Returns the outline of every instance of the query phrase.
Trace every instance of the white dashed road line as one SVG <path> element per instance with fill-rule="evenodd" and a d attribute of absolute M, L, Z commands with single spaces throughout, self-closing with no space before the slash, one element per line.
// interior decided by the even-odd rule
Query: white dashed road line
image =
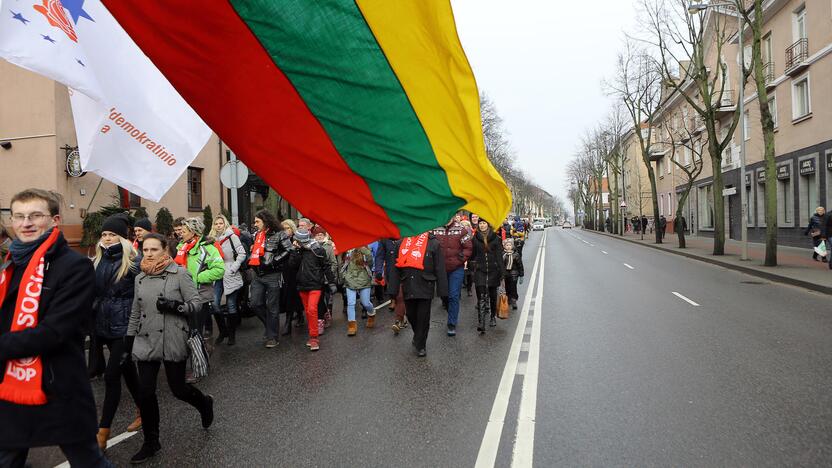
<path fill-rule="evenodd" d="M 697 303 L 677 292 L 673 291 L 672 294 L 683 300 L 687 302 L 693 306 L 698 307 L 701 305 Z"/>
<path fill-rule="evenodd" d="M 607 251 L 602 250 L 601 252 L 605 255 L 609 254 L 608 253 Z"/>
<path fill-rule="evenodd" d="M 623 265 L 629 269 L 633 270 L 636 269 L 632 266 L 626 263 L 623 263 Z"/>

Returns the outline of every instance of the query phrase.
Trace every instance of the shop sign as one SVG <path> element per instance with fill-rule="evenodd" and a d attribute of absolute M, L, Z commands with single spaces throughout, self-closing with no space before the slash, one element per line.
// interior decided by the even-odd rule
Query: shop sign
<path fill-rule="evenodd" d="M 777 171 L 776 175 L 777 179 L 789 179 L 790 177 L 790 166 L 788 165 L 785 165 L 777 167 Z"/>
<path fill-rule="evenodd" d="M 815 159 L 808 159 L 806 160 L 800 161 L 800 166 L 799 171 L 800 175 L 807 175 L 816 173 Z"/>
<path fill-rule="evenodd" d="M 751 185 L 751 174 L 747 173 L 745 175 L 745 185 L 747 186 Z"/>
<path fill-rule="evenodd" d="M 826 160 L 827 168 L 828 170 L 832 170 L 832 151 L 826 153 Z"/>
<path fill-rule="evenodd" d="M 758 183 L 765 183 L 766 179 L 766 177 L 765 170 L 761 170 L 757 172 L 757 179 Z"/>

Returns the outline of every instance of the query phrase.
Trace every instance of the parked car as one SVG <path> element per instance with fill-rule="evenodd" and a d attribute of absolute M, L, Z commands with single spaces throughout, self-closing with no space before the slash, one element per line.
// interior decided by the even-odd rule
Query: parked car
<path fill-rule="evenodd" d="M 567 221 L 566 221 L 562 224 L 562 228 L 565 229 L 571 229 L 572 227 L 571 223 Z"/>
<path fill-rule="evenodd" d="M 541 231 L 545 229 L 545 225 L 544 223 L 540 221 L 536 221 L 532 226 L 533 231 Z"/>

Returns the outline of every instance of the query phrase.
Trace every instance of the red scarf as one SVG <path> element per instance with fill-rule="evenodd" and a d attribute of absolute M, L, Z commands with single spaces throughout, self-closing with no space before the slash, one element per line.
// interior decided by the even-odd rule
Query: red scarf
<path fill-rule="evenodd" d="M 250 266 L 260 266 L 260 257 L 264 254 L 265 250 L 265 243 L 268 230 L 261 230 L 256 235 L 254 243 L 252 247 L 251 252 L 249 263 Z"/>
<path fill-rule="evenodd" d="M 138 252 L 139 244 L 138 240 L 134 240 L 133 245 L 132 243 L 133 250 Z"/>
<path fill-rule="evenodd" d="M 177 254 L 174 260 L 178 265 L 182 266 L 187 268 L 187 256 L 189 252 L 196 244 L 198 240 L 196 236 L 190 241 L 182 244 L 182 246 L 178 249 Z"/>
<path fill-rule="evenodd" d="M 57 240 L 60 235 L 60 231 L 56 227 L 43 243 L 39 246 L 26 266 L 19 286 L 18 295 L 10 332 L 17 332 L 37 326 L 39 317 L 39 308 L 45 270 L 45 253 Z M 47 403 L 47 399 L 42 387 L 42 377 L 43 363 L 39 356 L 9 360 L 6 365 L 4 381 L 0 385 L 0 400 L 22 405 L 42 405 Z M 0 305 L 4 301 L 13 270 L 13 263 L 0 274 Z"/>
<path fill-rule="evenodd" d="M 399 250 L 399 254 L 396 263 L 396 267 L 401 268 L 414 268 L 420 270 L 424 270 L 424 260 L 428 242 L 429 233 L 424 233 L 418 236 L 413 236 L 405 238 L 402 242 Z"/>

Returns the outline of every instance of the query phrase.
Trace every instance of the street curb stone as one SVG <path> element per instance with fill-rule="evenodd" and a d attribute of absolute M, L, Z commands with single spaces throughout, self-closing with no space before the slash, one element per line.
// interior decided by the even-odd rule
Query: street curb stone
<path fill-rule="evenodd" d="M 678 250 L 661 247 L 651 244 L 625 238 L 604 232 L 585 230 L 581 230 L 583 232 L 601 235 L 618 240 L 625 241 L 630 243 L 681 256 L 733 270 L 737 271 L 776 282 L 804 288 L 825 294 L 832 295 L 832 287 L 821 285 L 811 282 L 784 276 L 734 264 L 722 261 L 712 257 L 706 257 Z"/>

